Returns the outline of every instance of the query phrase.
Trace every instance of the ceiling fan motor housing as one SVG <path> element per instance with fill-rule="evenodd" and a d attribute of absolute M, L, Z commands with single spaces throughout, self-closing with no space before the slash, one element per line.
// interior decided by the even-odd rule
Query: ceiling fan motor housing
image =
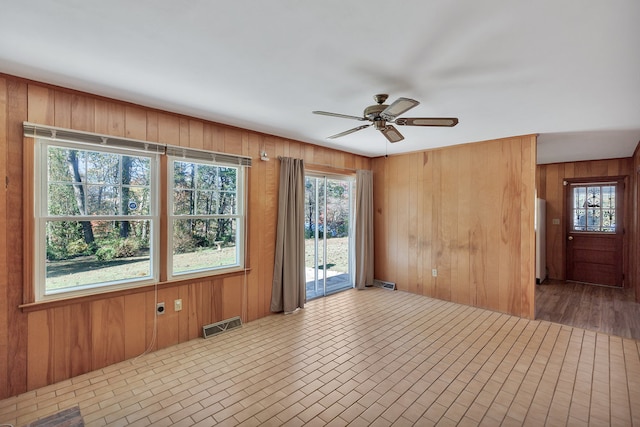
<path fill-rule="evenodd" d="M 380 117 L 380 113 L 386 109 L 389 106 L 385 104 L 382 104 L 378 105 L 372 105 L 365 108 L 364 112 L 364 116 L 373 121 L 379 120 L 383 120 Z"/>

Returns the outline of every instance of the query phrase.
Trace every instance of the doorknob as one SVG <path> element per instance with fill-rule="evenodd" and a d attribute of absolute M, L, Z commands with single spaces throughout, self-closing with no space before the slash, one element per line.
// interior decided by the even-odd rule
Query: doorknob
<path fill-rule="evenodd" d="M 573 240 L 573 236 L 569 236 L 568 239 L 569 240 Z"/>

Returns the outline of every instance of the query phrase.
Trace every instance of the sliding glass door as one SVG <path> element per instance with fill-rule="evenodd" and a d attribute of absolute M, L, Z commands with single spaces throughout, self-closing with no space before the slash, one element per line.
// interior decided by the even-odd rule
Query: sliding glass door
<path fill-rule="evenodd" d="M 346 178 L 340 178 L 317 175 L 307 175 L 305 179 L 305 256 L 306 278 L 306 295 L 308 300 L 353 287 L 353 280 L 351 272 L 352 246 L 351 237 L 353 180 Z"/>

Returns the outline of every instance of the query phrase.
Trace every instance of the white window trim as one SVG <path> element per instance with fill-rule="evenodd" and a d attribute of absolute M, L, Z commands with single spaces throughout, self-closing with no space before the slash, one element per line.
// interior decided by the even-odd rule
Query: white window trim
<path fill-rule="evenodd" d="M 160 229 L 159 206 L 159 154 L 154 152 L 144 152 L 104 146 L 37 138 L 34 153 L 34 218 L 35 222 L 34 237 L 34 246 L 35 298 L 36 302 L 64 299 L 134 288 L 158 282 L 159 274 L 159 255 Z M 85 285 L 69 289 L 46 291 L 46 223 L 49 219 L 79 221 L 77 216 L 61 217 L 48 215 L 48 205 L 47 150 L 49 146 L 72 148 L 80 150 L 107 152 L 121 155 L 132 154 L 150 158 L 150 190 L 152 203 L 150 207 L 150 215 L 135 216 L 131 219 L 145 219 L 150 220 L 151 227 L 150 258 L 150 276 L 139 279 L 134 278 L 123 280 Z M 96 216 L 91 219 L 117 219 L 121 216 Z"/>

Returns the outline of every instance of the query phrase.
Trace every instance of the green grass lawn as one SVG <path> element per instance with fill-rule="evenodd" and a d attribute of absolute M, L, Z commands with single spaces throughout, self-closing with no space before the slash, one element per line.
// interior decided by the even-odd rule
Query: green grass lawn
<path fill-rule="evenodd" d="M 142 278 L 150 275 L 150 263 L 148 255 L 104 261 L 97 260 L 95 256 L 85 256 L 68 260 L 47 262 L 47 289 L 51 290 L 69 288 L 84 285 Z M 215 248 L 174 255 L 175 272 L 184 272 L 214 266 L 230 265 L 235 259 L 236 247 L 225 247 L 220 250 Z M 327 270 L 338 272 L 347 272 L 349 263 L 348 256 L 348 237 L 327 239 Z M 314 260 L 313 255 L 314 243 L 313 239 L 305 239 L 305 267 L 314 267 Z M 322 252 L 322 241 L 319 241 L 319 247 Z M 322 265 L 322 253 L 318 259 Z"/>

